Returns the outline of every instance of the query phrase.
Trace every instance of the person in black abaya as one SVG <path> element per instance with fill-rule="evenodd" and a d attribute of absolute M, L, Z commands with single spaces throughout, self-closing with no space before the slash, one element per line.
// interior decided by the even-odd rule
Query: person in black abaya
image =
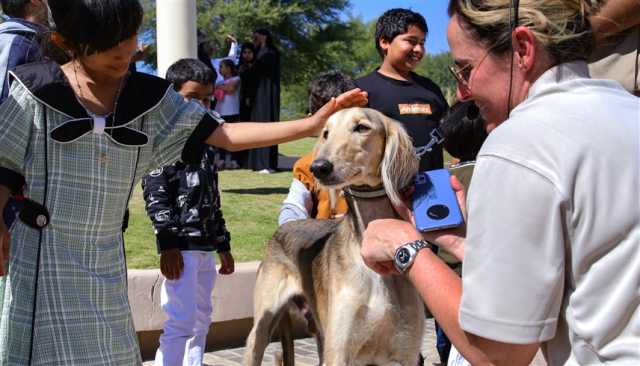
<path fill-rule="evenodd" d="M 279 120 L 280 102 L 280 54 L 273 44 L 271 33 L 265 29 L 259 29 L 254 32 L 253 39 L 256 53 L 252 69 L 257 85 L 255 96 L 251 110 L 251 121 L 262 122 L 271 122 Z M 278 164 L 278 148 L 276 144 L 275 146 L 251 150 L 248 155 L 248 164 L 250 169 L 263 173 L 270 173 L 276 171 Z"/>

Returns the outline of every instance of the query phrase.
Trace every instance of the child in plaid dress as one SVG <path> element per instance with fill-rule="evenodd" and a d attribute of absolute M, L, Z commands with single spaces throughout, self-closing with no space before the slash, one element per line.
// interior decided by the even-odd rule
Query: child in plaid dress
<path fill-rule="evenodd" d="M 33 203 L 12 226 L 9 232 L 0 219 L 0 272 L 5 275 L 5 260 L 9 260 L 0 324 L 0 365 L 135 365 L 141 362 L 127 296 L 126 275 L 122 235 L 123 216 L 134 186 L 145 173 L 181 158 L 185 163 L 201 160 L 205 143 L 235 150 L 270 145 L 310 135 L 320 130 L 329 115 L 341 107 L 362 103 L 367 95 L 354 90 L 329 103 L 315 115 L 300 121 L 273 123 L 267 131 L 258 123 L 224 124 L 222 119 L 195 103 L 188 103 L 163 79 L 128 71 L 130 61 L 137 48 L 137 33 L 142 20 L 143 9 L 137 0 L 59 0 L 48 2 L 55 28 L 51 40 L 66 50 L 71 59 L 62 65 L 49 61 L 23 65 L 11 73 L 12 84 L 9 97 L 0 107 L 0 208 L 4 208 L 9 196 L 25 186 L 25 194 Z"/>

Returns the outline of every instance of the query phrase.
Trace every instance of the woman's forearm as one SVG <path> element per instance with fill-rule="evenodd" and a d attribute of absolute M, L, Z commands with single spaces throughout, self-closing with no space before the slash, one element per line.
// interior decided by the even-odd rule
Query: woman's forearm
<path fill-rule="evenodd" d="M 408 273 L 409 278 L 416 288 L 427 306 L 452 343 L 471 365 L 529 365 L 540 345 L 536 344 L 519 345 L 503 343 L 486 339 L 466 332 L 461 327 L 459 321 L 459 311 L 462 292 L 462 281 L 447 265 L 434 254 L 427 250 L 423 250 L 418 255 L 413 266 Z"/>
<path fill-rule="evenodd" d="M 427 250 L 421 250 L 407 275 L 416 288 L 423 300 L 438 323 L 444 330 L 447 336 L 466 360 L 473 364 L 488 364 L 488 358 L 479 350 L 471 345 L 465 333 L 460 327 L 458 319 L 459 309 L 462 290 L 461 279 L 433 253 Z"/>

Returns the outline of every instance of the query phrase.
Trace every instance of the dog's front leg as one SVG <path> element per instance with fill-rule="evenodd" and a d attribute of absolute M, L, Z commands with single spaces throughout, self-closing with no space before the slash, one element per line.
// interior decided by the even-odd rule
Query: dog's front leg
<path fill-rule="evenodd" d="M 329 314 L 327 328 L 324 341 L 324 364 L 328 366 L 341 366 L 353 364 L 360 343 L 359 334 L 354 334 L 355 329 L 354 325 L 362 321 L 362 314 L 357 313 L 363 309 L 357 305 L 361 303 L 356 299 L 360 298 L 360 294 L 354 293 L 352 289 L 343 289 L 329 302 Z"/>

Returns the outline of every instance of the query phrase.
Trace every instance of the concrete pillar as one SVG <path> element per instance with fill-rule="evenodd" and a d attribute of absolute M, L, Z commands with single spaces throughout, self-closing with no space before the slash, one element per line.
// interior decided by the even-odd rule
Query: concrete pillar
<path fill-rule="evenodd" d="M 179 59 L 186 58 L 197 58 L 197 36 L 196 13 L 196 0 L 156 0 L 157 40 L 157 52 L 158 76 L 164 77 L 169 66 Z"/>

